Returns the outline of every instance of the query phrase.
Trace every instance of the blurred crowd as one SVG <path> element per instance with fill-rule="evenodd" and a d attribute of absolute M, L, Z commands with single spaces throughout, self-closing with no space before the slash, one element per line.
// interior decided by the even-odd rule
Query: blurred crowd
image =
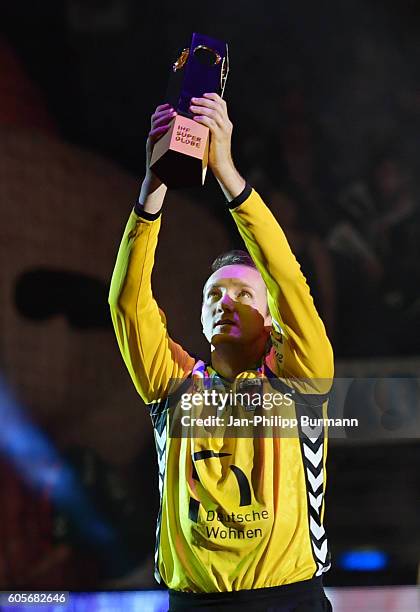
<path fill-rule="evenodd" d="M 248 181 L 260 191 L 280 222 L 307 279 L 316 305 L 324 321 L 338 357 L 362 357 L 418 355 L 420 350 L 420 296 L 418 288 L 420 281 L 420 187 L 414 165 L 399 150 L 399 139 L 377 148 L 368 145 L 360 157 L 367 162 L 358 165 L 359 172 L 334 173 L 335 160 L 332 151 L 328 152 L 313 119 L 308 112 L 303 89 L 294 86 L 285 91 L 279 103 L 280 126 L 265 126 L 264 137 L 248 134 L 239 147 L 243 153 Z"/>

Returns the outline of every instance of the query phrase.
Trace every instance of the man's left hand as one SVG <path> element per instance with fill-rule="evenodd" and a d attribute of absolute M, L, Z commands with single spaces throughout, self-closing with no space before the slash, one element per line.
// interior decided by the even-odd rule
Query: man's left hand
<path fill-rule="evenodd" d="M 221 176 L 227 169 L 232 167 L 233 163 L 231 153 L 231 138 L 233 129 L 233 125 L 228 116 L 226 102 L 216 93 L 205 93 L 202 98 L 191 98 L 191 104 L 190 109 L 194 116 L 194 120 L 210 129 L 211 134 L 209 154 L 209 166 L 216 177 Z"/>

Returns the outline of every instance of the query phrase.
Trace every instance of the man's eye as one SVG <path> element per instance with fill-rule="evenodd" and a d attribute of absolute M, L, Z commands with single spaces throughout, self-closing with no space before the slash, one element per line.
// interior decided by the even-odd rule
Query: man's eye
<path fill-rule="evenodd" d="M 219 291 L 215 289 L 213 289 L 208 292 L 207 297 L 209 298 L 219 295 Z"/>
<path fill-rule="evenodd" d="M 252 299 L 253 296 L 252 295 L 250 291 L 245 290 L 241 290 L 238 295 L 238 297 L 242 297 L 244 296 Z"/>

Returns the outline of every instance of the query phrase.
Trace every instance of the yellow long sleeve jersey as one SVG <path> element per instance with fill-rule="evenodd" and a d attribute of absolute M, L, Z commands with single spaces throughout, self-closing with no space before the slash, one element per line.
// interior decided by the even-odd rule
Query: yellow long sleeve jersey
<path fill-rule="evenodd" d="M 298 427 L 297 435 L 285 437 L 172 437 L 168 434 L 170 413 L 179 406 L 179 392 L 171 394 L 170 387 L 174 380 L 182 381 L 182 389 L 196 386 L 197 380 L 212 379 L 218 375 L 209 365 L 195 359 L 169 337 L 164 318 L 152 294 L 151 277 L 161 219 L 132 211 L 126 226 L 112 278 L 109 299 L 112 318 L 120 350 L 137 390 L 150 409 L 154 430 L 159 470 L 160 508 L 157 523 L 155 562 L 155 578 L 174 590 L 196 593 L 234 591 L 290 584 L 322 575 L 330 566 L 327 540 L 323 525 L 327 440 L 324 426 L 313 429 Z M 277 382 L 295 394 L 290 414 L 298 416 L 303 406 L 316 405 L 325 417 L 333 369 L 332 350 L 322 322 L 317 313 L 305 279 L 279 225 L 259 195 L 248 186 L 230 205 L 233 217 L 248 250 L 262 275 L 267 288 L 269 309 L 273 319 L 272 344 L 259 369 L 242 373 L 236 380 L 255 378 Z"/>

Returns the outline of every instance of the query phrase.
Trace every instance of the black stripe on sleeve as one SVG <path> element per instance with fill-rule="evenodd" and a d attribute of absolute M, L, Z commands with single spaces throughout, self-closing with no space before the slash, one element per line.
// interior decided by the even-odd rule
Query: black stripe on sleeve
<path fill-rule="evenodd" d="M 252 189 L 252 188 L 247 182 L 242 192 L 231 201 L 227 203 L 230 209 L 233 209 L 240 205 L 250 196 Z"/>
<path fill-rule="evenodd" d="M 143 206 L 138 202 L 134 207 L 134 211 L 136 215 L 146 220 L 153 221 L 157 219 L 158 219 L 161 214 L 161 208 L 158 212 L 154 213 L 150 213 L 146 211 L 144 211 Z"/>

